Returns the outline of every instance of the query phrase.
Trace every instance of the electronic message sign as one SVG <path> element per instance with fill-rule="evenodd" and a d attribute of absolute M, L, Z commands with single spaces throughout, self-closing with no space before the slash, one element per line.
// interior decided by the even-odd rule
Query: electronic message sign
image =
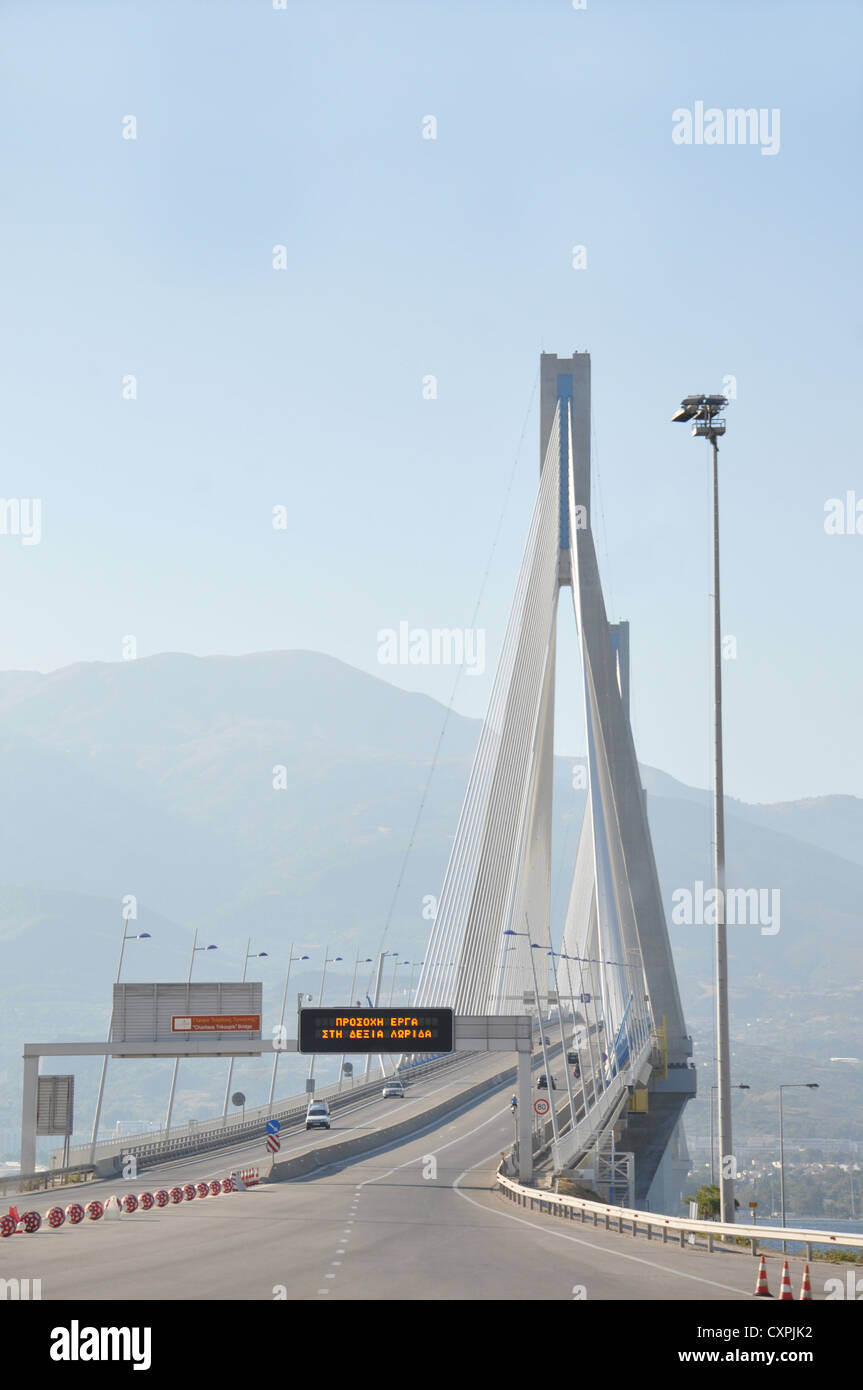
<path fill-rule="evenodd" d="M 301 1009 L 299 1015 L 299 1052 L 309 1054 L 391 1052 L 451 1052 L 454 1046 L 453 1010 L 438 1008 L 401 1008 L 312 1007 Z"/>

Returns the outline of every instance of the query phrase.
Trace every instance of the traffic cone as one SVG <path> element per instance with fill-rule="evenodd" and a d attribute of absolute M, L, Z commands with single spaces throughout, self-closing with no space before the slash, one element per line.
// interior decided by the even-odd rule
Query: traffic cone
<path fill-rule="evenodd" d="M 807 1262 L 804 1267 L 799 1301 L 812 1301 L 812 1296 L 809 1269 Z"/>
<path fill-rule="evenodd" d="M 788 1261 L 786 1260 L 783 1266 L 779 1297 L 780 1301 L 785 1300 L 793 1300 L 793 1295 L 791 1287 Z"/>
<path fill-rule="evenodd" d="M 754 1296 L 762 1296 L 771 1297 L 767 1282 L 767 1278 L 765 1257 L 762 1253 L 758 1271 Z"/>

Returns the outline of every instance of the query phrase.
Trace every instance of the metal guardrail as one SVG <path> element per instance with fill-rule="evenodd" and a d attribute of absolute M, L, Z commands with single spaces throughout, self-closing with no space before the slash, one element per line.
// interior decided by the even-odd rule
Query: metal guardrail
<path fill-rule="evenodd" d="M 713 1252 L 717 1236 L 741 1237 L 750 1241 L 752 1254 L 757 1256 L 759 1243 L 769 1241 L 803 1244 L 806 1249 L 806 1258 L 812 1261 L 814 1245 L 863 1250 L 863 1234 L 859 1235 L 758 1225 L 722 1223 L 698 1219 L 678 1218 L 609 1205 L 523 1186 L 499 1170 L 497 1174 L 497 1185 L 517 1204 L 560 1216 L 568 1214 L 570 1221 L 580 1214 L 582 1224 L 592 1215 L 594 1228 L 603 1220 L 605 1230 L 615 1229 L 611 1223 L 615 1222 L 618 1233 L 623 1234 L 624 1225 L 629 1225 L 631 1234 L 634 1238 L 643 1227 L 648 1240 L 661 1237 L 663 1245 L 667 1243 L 670 1234 L 676 1234 L 681 1248 L 685 1248 L 687 1235 L 705 1235 L 708 1251 Z"/>
<path fill-rule="evenodd" d="M 4 1195 L 11 1189 L 15 1191 L 29 1191 L 46 1190 L 57 1185 L 67 1185 L 70 1178 L 83 1175 L 85 1181 L 91 1177 L 94 1171 L 94 1164 L 85 1164 L 45 1170 L 24 1174 L 18 1173 L 0 1178 L 0 1190 Z"/>
<path fill-rule="evenodd" d="M 266 1119 L 273 1118 L 285 1124 L 304 1118 L 309 1101 L 313 1099 L 327 1099 L 332 1110 L 342 1109 L 353 1101 L 378 1093 L 384 1079 L 379 1076 L 373 1081 L 339 1091 L 336 1083 L 313 1094 L 289 1098 L 287 1102 L 257 1108 L 255 1116 L 227 1126 L 218 1121 L 184 1133 L 172 1139 L 153 1140 L 143 1135 L 143 1142 L 136 1141 L 134 1136 L 121 1140 L 107 1141 L 107 1152 L 96 1150 L 96 1158 L 109 1158 L 115 1155 L 134 1156 L 140 1167 L 153 1164 L 170 1157 L 229 1147 L 246 1138 L 254 1138 L 260 1136 Z M 471 1053 L 458 1052 L 399 1069 L 399 1074 L 408 1085 L 475 1055 Z M 48 1172 L 60 1172 L 54 1168 Z"/>

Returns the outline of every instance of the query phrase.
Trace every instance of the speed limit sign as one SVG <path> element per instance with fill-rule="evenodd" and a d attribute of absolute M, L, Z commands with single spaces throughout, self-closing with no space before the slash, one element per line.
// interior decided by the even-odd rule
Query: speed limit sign
<path fill-rule="evenodd" d="M 550 1108 L 548 1100 L 539 1097 L 534 1103 L 534 1110 L 538 1115 L 543 1116 L 547 1114 Z"/>

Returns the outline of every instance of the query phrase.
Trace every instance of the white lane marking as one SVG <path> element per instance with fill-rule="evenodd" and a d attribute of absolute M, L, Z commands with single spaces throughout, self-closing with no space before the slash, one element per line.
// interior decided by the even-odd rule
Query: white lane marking
<path fill-rule="evenodd" d="M 317 1291 L 318 1295 L 327 1295 L 331 1292 L 329 1288 L 322 1288 Z"/>
<path fill-rule="evenodd" d="M 506 1114 L 506 1109 L 496 1112 L 492 1116 L 464 1134 L 435 1149 L 429 1151 L 429 1154 L 413 1158 L 395 1166 L 386 1172 L 366 1180 L 359 1185 L 362 1187 L 380 1181 L 396 1172 L 413 1164 L 422 1163 L 430 1155 L 437 1155 L 454 1144 L 470 1137 L 489 1124 L 499 1120 L 501 1114 Z"/>
<path fill-rule="evenodd" d="M 343 1263 L 342 1262 L 341 1260 L 335 1260 L 331 1262 L 333 1266 L 339 1266 Z"/>
<path fill-rule="evenodd" d="M 736 1293 L 743 1298 L 751 1298 L 750 1292 L 716 1281 L 678 1270 L 673 1267 L 622 1252 L 546 1227 L 542 1224 L 485 1206 L 461 1191 L 459 1184 L 471 1172 L 499 1154 L 498 1149 L 468 1168 L 453 1181 L 452 1187 L 464 1200 L 482 1210 L 529 1227 L 533 1231 L 586 1247 L 596 1253 L 605 1254 L 639 1264 L 663 1273 Z"/>
<path fill-rule="evenodd" d="M 460 1190 L 459 1183 L 475 1168 L 480 1166 L 499 1154 L 499 1147 L 466 1170 L 451 1184 L 460 1197 L 484 1211 L 526 1225 L 534 1231 L 585 1246 L 594 1252 L 603 1253 L 644 1265 L 662 1272 L 736 1293 L 743 1298 L 751 1297 L 749 1292 L 664 1265 L 618 1251 L 547 1228 L 539 1223 L 526 1220 L 505 1212 L 498 1212 L 475 1201 Z M 506 1114 L 507 1106 L 473 1129 L 430 1152 L 435 1155 L 471 1136 Z M 385 1173 L 366 1180 L 361 1186 L 379 1181 L 404 1168 L 423 1161 L 422 1157 L 417 1157 L 392 1168 Z"/>

